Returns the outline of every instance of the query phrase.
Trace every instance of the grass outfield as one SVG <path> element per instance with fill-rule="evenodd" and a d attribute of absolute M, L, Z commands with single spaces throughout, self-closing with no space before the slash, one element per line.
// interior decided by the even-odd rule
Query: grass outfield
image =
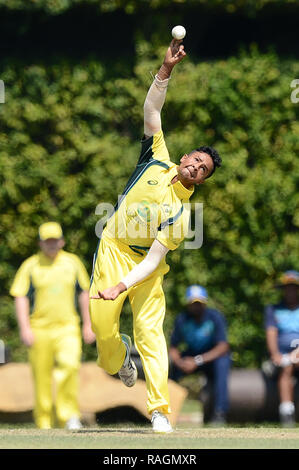
<path fill-rule="evenodd" d="M 76 432 L 67 431 L 62 429 L 44 430 L 37 430 L 33 423 L 23 424 L 8 424 L 0 423 L 0 449 L 299 449 L 299 427 L 292 429 L 284 429 L 269 423 L 258 425 L 251 424 L 247 427 L 238 425 L 219 428 L 210 428 L 202 424 L 202 411 L 198 401 L 188 399 L 184 402 L 181 412 L 180 418 L 172 434 L 164 435 L 157 435 L 152 432 L 150 423 L 143 424 L 136 424 L 131 422 L 115 424 L 102 424 L 84 428 Z"/>
<path fill-rule="evenodd" d="M 299 428 L 285 429 L 265 426 L 261 427 L 238 427 L 212 428 L 204 427 L 199 425 L 186 423 L 177 425 L 173 433 L 166 435 L 157 435 L 152 433 L 150 425 L 136 425 L 132 424 L 110 425 L 88 428 L 75 432 L 57 429 L 42 431 L 29 426 L 15 427 L 11 425 L 2 425 L 0 429 L 0 449 L 7 449 L 299 449 Z"/>

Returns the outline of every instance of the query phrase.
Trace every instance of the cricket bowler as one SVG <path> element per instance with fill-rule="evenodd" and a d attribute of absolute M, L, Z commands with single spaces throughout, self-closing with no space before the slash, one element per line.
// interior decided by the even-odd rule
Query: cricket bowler
<path fill-rule="evenodd" d="M 204 183 L 221 164 L 221 158 L 213 147 L 203 146 L 183 155 L 179 165 L 171 161 L 165 142 L 161 126 L 161 114 L 172 70 L 186 55 L 182 41 L 173 39 L 168 48 L 163 62 L 149 89 L 144 105 L 144 136 L 141 142 L 141 152 L 137 165 L 102 234 L 94 260 L 94 266 L 90 291 L 90 309 L 92 328 L 96 335 L 98 354 L 98 365 L 111 375 L 118 373 L 123 383 L 130 388 L 138 380 L 136 367 L 130 356 L 131 338 L 119 332 L 119 320 L 124 301 L 128 295 L 132 309 L 134 342 L 140 356 L 145 374 L 148 398 L 147 408 L 151 418 L 153 431 L 159 433 L 168 433 L 173 431 L 166 414 L 171 413 L 168 389 L 168 356 L 166 342 L 163 331 L 163 322 L 165 314 L 165 300 L 162 285 L 164 275 L 168 272 L 169 268 L 165 260 L 165 256 L 169 250 L 175 250 L 187 234 L 186 229 L 191 214 L 187 207 L 195 186 Z"/>

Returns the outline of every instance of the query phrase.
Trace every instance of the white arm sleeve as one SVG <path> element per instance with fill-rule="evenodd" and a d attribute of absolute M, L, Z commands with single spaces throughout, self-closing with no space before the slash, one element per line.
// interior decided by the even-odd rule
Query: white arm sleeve
<path fill-rule="evenodd" d="M 120 281 L 125 285 L 127 289 L 128 289 L 137 283 L 141 281 L 151 274 L 158 266 L 160 262 L 169 250 L 162 244 L 157 240 L 155 240 L 152 245 L 146 257 L 137 265 L 131 270 L 125 278 Z"/>
<path fill-rule="evenodd" d="M 161 130 L 161 110 L 165 101 L 168 83 L 170 78 L 164 80 L 160 80 L 157 75 L 156 75 L 154 80 L 149 90 L 145 100 L 144 107 L 144 133 L 148 138 Z"/>

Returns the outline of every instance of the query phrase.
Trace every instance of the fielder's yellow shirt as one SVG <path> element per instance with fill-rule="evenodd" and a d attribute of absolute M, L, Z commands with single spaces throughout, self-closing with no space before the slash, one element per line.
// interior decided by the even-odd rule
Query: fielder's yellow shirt
<path fill-rule="evenodd" d="M 108 221 L 102 236 L 117 239 L 130 246 L 132 250 L 144 254 L 156 239 L 170 250 L 176 249 L 187 234 L 190 214 L 189 200 L 195 188 L 187 189 L 178 181 L 172 185 L 171 181 L 177 174 L 177 164 L 170 161 L 162 130 L 153 136 L 143 141 L 140 157 L 137 166 L 116 206 L 114 214 Z"/>
<path fill-rule="evenodd" d="M 76 255 L 60 250 L 54 260 L 52 260 L 41 252 L 32 256 L 23 262 L 16 274 L 14 281 L 10 290 L 10 294 L 15 297 L 29 296 L 31 302 L 32 311 L 30 319 L 31 326 L 40 327 L 79 324 L 79 316 L 76 310 L 75 301 L 76 290 L 89 290 L 89 277 L 83 264 Z"/>

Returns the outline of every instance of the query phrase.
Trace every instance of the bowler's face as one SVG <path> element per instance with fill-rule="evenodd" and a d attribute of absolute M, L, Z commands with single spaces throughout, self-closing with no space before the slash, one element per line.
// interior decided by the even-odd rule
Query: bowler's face
<path fill-rule="evenodd" d="M 178 168 L 178 177 L 182 184 L 186 187 L 190 187 L 194 185 L 202 184 L 205 180 L 211 173 L 214 167 L 213 161 L 210 155 L 203 152 L 194 151 L 189 154 L 186 154 L 181 158 L 179 167 Z"/>

